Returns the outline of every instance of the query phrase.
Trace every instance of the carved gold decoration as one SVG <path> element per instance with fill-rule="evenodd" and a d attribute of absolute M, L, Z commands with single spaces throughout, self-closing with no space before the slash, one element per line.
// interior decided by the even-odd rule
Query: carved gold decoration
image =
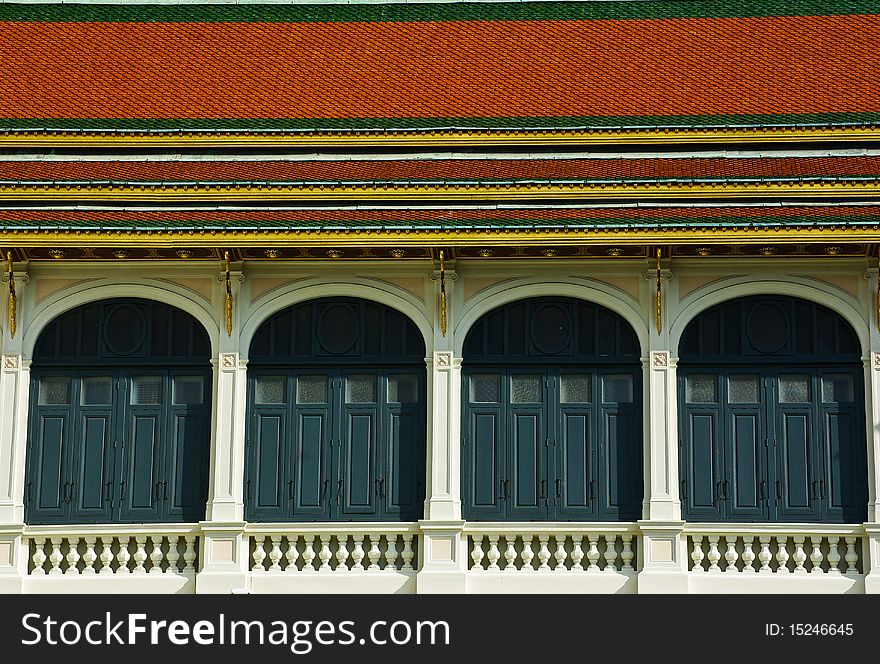
<path fill-rule="evenodd" d="M 478 250 L 478 255 L 482 257 L 489 257 L 493 256 L 495 253 L 494 249 L 488 248 L 483 248 Z"/>
<path fill-rule="evenodd" d="M 712 255 L 713 251 L 712 247 L 696 247 L 695 253 L 700 256 L 704 257 Z"/>
<path fill-rule="evenodd" d="M 191 258 L 194 254 L 193 250 L 185 249 L 180 249 L 175 252 L 177 256 L 182 259 L 187 259 Z"/>
<path fill-rule="evenodd" d="M 343 257 L 344 253 L 342 250 L 336 249 L 329 249 L 326 253 L 327 256 L 333 259 L 337 259 Z"/>
<path fill-rule="evenodd" d="M 113 255 L 119 259 L 125 259 L 131 256 L 131 251 L 124 249 L 118 249 L 113 251 Z"/>
<path fill-rule="evenodd" d="M 823 249 L 824 253 L 828 255 L 839 255 L 843 250 L 841 246 L 831 245 L 833 246 L 828 246 Z"/>
<path fill-rule="evenodd" d="M 263 252 L 265 256 L 270 259 L 277 259 L 281 257 L 281 251 L 277 249 L 268 249 Z"/>
<path fill-rule="evenodd" d="M 441 333 L 445 338 L 447 327 L 447 319 L 445 283 L 445 271 L 444 254 L 443 250 L 440 250 L 439 255 L 440 272 L 439 276 L 440 286 L 440 317 Z"/>
<path fill-rule="evenodd" d="M 13 267 L 13 259 L 11 251 L 7 251 L 9 293 L 8 302 L 8 316 L 10 337 L 14 338 L 16 330 L 16 309 L 17 301 L 15 287 Z"/>
<path fill-rule="evenodd" d="M 64 249 L 53 249 L 48 252 L 48 254 L 50 257 L 56 260 L 62 259 L 66 257 L 67 253 Z"/>
<path fill-rule="evenodd" d="M 541 252 L 544 256 L 549 257 L 553 257 L 557 255 L 558 254 L 558 250 L 554 248 L 546 248 L 541 250 Z"/>
<path fill-rule="evenodd" d="M 232 330 L 233 302 L 231 284 L 230 261 L 230 254 L 228 250 L 224 251 L 225 267 L 225 287 L 226 291 L 225 296 L 225 311 L 226 327 L 228 336 L 231 337 Z"/>
<path fill-rule="evenodd" d="M 623 255 L 623 249 L 619 247 L 611 247 L 606 250 L 606 254 L 613 257 L 618 257 Z"/>
<path fill-rule="evenodd" d="M 661 249 L 657 247 L 656 255 L 657 259 L 656 266 L 656 278 L 657 282 L 656 303 L 656 324 L 658 335 L 662 330 L 662 290 L 661 283 L 662 279 L 661 264 Z"/>
<path fill-rule="evenodd" d="M 389 253 L 394 258 L 401 258 L 405 257 L 407 253 L 405 249 L 399 248 L 392 248 Z"/>
<path fill-rule="evenodd" d="M 759 247 L 759 254 L 766 256 L 774 256 L 777 252 L 777 248 L 771 246 Z"/>

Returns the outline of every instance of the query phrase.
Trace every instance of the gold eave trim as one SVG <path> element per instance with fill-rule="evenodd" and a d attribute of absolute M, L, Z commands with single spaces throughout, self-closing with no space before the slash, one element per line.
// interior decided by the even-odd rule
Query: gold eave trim
<path fill-rule="evenodd" d="M 867 141 L 880 139 L 880 127 L 808 128 L 778 128 L 684 129 L 534 130 L 443 130 L 419 132 L 413 131 L 362 131 L 336 132 L 307 131 L 292 133 L 282 131 L 216 132 L 185 131 L 173 132 L 28 130 L 13 130 L 0 133 L 0 148 L 9 149 L 63 147 L 94 148 L 142 146 L 152 148 L 225 148 L 270 147 L 300 149 L 344 146 L 355 148 L 378 147 L 445 147 L 533 145 L 580 146 L 641 144 L 712 143 L 718 142 L 755 143 L 809 141 Z"/>
<path fill-rule="evenodd" d="M 120 200 L 140 202 L 198 202 L 228 200 L 243 201 L 260 201 L 283 200 L 287 201 L 442 200 L 484 200 L 488 198 L 503 201 L 554 199 L 646 199 L 675 197 L 698 198 L 739 198 L 761 196 L 776 196 L 821 198 L 842 196 L 875 197 L 880 195 L 880 181 L 858 182 L 712 184 L 606 184 L 594 185 L 571 184 L 427 185 L 371 186 L 342 184 L 319 186 L 252 185 L 242 186 L 152 185 L 72 185 L 14 185 L 0 186 L 0 201 L 24 200 L 57 202 L 99 200 Z"/>
<path fill-rule="evenodd" d="M 876 227 L 863 228 L 744 228 L 704 227 L 689 229 L 636 229 L 630 230 L 608 229 L 473 230 L 327 231 L 170 231 L 140 232 L 88 231 L 0 231 L 0 246 L 11 247 L 194 247 L 236 246 L 240 247 L 307 246 L 362 247 L 366 244 L 376 247 L 417 246 L 444 244 L 455 246 L 564 246 L 590 244 L 599 245 L 661 245 L 739 243 L 874 243 L 880 241 L 880 221 Z"/>

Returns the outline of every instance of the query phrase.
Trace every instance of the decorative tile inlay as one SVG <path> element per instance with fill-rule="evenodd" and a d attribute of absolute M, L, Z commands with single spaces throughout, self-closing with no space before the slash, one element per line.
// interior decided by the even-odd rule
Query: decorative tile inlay
<path fill-rule="evenodd" d="M 3 355 L 3 367 L 6 369 L 17 369 L 19 366 L 19 355 Z"/>
<path fill-rule="evenodd" d="M 668 352 L 664 351 L 655 351 L 651 353 L 651 366 L 655 368 L 666 368 L 668 365 L 668 360 L 669 356 Z"/>
<path fill-rule="evenodd" d="M 221 363 L 221 368 L 235 368 L 237 364 L 237 358 L 236 354 L 232 353 L 224 353 L 220 355 Z"/>
<path fill-rule="evenodd" d="M 436 352 L 434 355 L 434 362 L 435 366 L 440 367 L 450 367 L 452 363 L 451 360 L 451 353 L 447 352 Z"/>

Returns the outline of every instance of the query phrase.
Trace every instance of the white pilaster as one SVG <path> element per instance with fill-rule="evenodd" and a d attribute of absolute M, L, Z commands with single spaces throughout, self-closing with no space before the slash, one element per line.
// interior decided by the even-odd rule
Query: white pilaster
<path fill-rule="evenodd" d="M 866 429 L 868 433 L 866 442 L 867 448 L 868 501 L 867 517 L 869 522 L 876 523 L 880 512 L 880 455 L 880 396 L 880 349 L 874 349 L 864 361 L 865 373 Z M 877 337 L 872 333 L 872 340 Z"/>

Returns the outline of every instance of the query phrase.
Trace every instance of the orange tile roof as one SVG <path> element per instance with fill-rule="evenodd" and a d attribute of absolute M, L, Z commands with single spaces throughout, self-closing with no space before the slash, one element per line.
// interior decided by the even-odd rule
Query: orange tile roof
<path fill-rule="evenodd" d="M 336 182 L 477 181 L 584 180 L 718 179 L 759 178 L 771 179 L 836 178 L 880 178 L 880 157 L 867 156 L 832 157 L 677 158 L 505 159 L 360 160 L 314 161 L 0 161 L 0 182 L 203 182 L 207 183 L 254 182 Z"/>
<path fill-rule="evenodd" d="M 375 8 L 343 7 L 335 19 L 308 19 L 308 13 L 331 10 L 297 8 L 295 18 L 276 20 L 243 6 L 213 13 L 197 8 L 115 7 L 104 21 L 100 9 L 4 6 L 0 19 L 0 127 L 202 127 L 261 126 L 350 128 L 363 127 L 478 125 L 665 125 L 870 122 L 880 122 L 880 48 L 880 5 L 875 2 L 835 3 L 853 7 L 849 15 L 822 1 L 755 3 L 768 11 L 737 10 L 732 2 L 687 3 L 665 2 L 613 3 L 525 3 L 506 19 L 501 9 L 471 5 L 436 10 L 438 18 L 422 9 L 393 8 L 394 20 L 384 20 Z M 706 16 L 680 14 L 672 5 L 721 6 Z M 774 3 L 784 10 L 813 15 L 772 15 Z M 607 5 L 612 8 L 580 8 L 572 5 Z"/>

